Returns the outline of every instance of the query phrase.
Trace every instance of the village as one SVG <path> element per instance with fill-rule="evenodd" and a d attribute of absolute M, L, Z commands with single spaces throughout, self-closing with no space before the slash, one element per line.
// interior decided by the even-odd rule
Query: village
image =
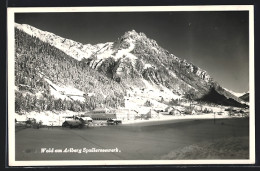
<path fill-rule="evenodd" d="M 87 126 L 88 127 L 93 127 L 113 125 L 124 124 L 131 124 L 143 122 L 156 121 L 166 120 L 183 119 L 214 119 L 239 117 L 249 117 L 249 108 L 241 108 L 209 104 L 202 105 L 198 102 L 194 102 L 190 103 L 184 102 L 174 105 L 152 105 L 151 101 L 146 101 L 144 106 L 133 106 L 130 102 L 126 103 L 126 107 L 122 108 L 122 107 L 116 109 L 108 108 L 97 108 L 91 111 L 83 112 L 61 111 L 55 111 L 31 112 L 23 114 L 16 114 L 15 117 L 16 127 L 36 127 L 33 125 L 37 125 L 37 127 L 59 127 L 61 126 L 66 127 L 68 126 L 72 128 Z M 83 125 L 81 125 L 81 121 L 83 121 Z"/>

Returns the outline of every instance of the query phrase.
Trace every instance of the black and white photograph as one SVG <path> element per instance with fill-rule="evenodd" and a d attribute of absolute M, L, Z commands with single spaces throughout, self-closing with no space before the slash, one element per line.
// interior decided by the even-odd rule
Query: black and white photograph
<path fill-rule="evenodd" d="M 254 130 L 255 126 L 254 97 L 254 52 L 253 6 L 238 6 L 192 6 L 124 7 L 20 8 L 8 8 L 8 110 L 9 166 L 84 165 L 181 164 L 255 164 L 255 139 Z"/>

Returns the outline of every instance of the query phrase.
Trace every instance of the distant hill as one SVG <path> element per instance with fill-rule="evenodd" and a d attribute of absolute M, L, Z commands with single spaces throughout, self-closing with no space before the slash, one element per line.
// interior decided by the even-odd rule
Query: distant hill
<path fill-rule="evenodd" d="M 242 107 L 246 107 L 249 105 L 243 104 L 242 104 L 231 98 L 228 98 L 220 94 L 213 88 L 209 91 L 209 92 L 200 98 L 198 99 L 197 100 L 210 103 L 214 103 L 216 104 L 228 106 Z"/>
<path fill-rule="evenodd" d="M 241 98 L 243 100 L 247 102 L 249 102 L 249 93 L 250 92 L 246 93 L 243 95 L 238 98 Z"/>

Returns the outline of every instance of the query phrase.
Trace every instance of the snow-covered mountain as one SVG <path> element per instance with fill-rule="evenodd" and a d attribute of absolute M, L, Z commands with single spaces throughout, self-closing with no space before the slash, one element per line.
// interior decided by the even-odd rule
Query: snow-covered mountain
<path fill-rule="evenodd" d="M 103 47 L 108 45 L 110 43 L 104 44 L 98 44 L 94 46 L 90 44 L 83 45 L 83 44 L 72 40 L 61 37 L 47 31 L 43 31 L 32 26 L 25 24 L 21 24 L 15 23 L 15 28 L 16 28 L 30 35 L 38 38 L 42 41 L 48 43 L 53 46 L 61 50 L 67 54 L 68 55 L 78 60 L 82 60 L 84 58 L 89 58 L 93 53 L 97 51 Z"/>
<path fill-rule="evenodd" d="M 92 61 L 91 66 L 94 68 L 98 67 L 97 63 L 100 63 L 100 61 L 105 59 L 111 57 L 116 60 L 117 60 L 123 57 L 133 60 L 135 60 L 138 58 L 130 52 L 133 51 L 135 47 L 135 43 L 139 41 L 145 40 L 146 46 L 150 46 L 153 51 L 158 54 L 162 53 L 163 49 L 153 40 L 147 38 L 143 32 L 139 34 L 134 30 L 125 33 L 118 42 L 113 42 L 101 43 L 94 45 L 88 44 L 84 45 L 81 43 L 68 39 L 61 37 L 47 31 L 43 31 L 32 26 L 25 24 L 21 24 L 15 23 L 15 27 L 20 30 L 21 30 L 30 35 L 38 38 L 44 42 L 48 43 L 53 46 L 61 50 L 70 56 L 78 60 L 87 59 L 92 57 Z M 170 54 L 177 62 L 181 63 L 191 71 L 189 72 L 194 72 L 194 68 L 195 66 L 185 60 L 182 60 L 172 54 Z M 196 68 L 196 75 L 200 76 L 200 77 L 208 82 L 211 78 L 207 73 L 207 72 L 197 67 Z M 152 67 L 152 64 L 145 64 L 146 67 Z M 117 48 L 112 46 L 119 46 L 121 45 L 123 49 Z"/>
<path fill-rule="evenodd" d="M 226 88 L 224 88 L 224 89 L 237 97 L 240 97 L 247 93 L 248 93 L 250 92 L 245 92 L 241 93 L 235 92 Z"/>
<path fill-rule="evenodd" d="M 211 93 L 214 88 L 214 94 L 220 94 L 215 97 L 221 97 L 221 101 L 213 98 L 215 103 L 222 103 L 230 98 L 235 100 L 230 103 L 235 105 L 239 105 L 240 99 L 230 92 L 221 87 L 206 71 L 196 66 L 189 62 L 178 57 L 159 46 L 156 41 L 149 38 L 143 33 L 138 33 L 134 30 L 126 32 L 123 36 L 119 37 L 117 41 L 113 42 L 102 43 L 94 45 L 88 44 L 84 45 L 78 42 L 58 36 L 52 33 L 38 29 L 29 25 L 15 23 L 17 44 L 16 53 L 16 58 L 20 64 L 27 65 L 27 60 L 19 58 L 22 53 L 28 53 L 33 60 L 34 70 L 32 67 L 33 72 L 37 71 L 46 75 L 46 79 L 56 85 L 61 84 L 65 86 L 71 86 L 86 94 L 93 93 L 100 97 L 99 103 L 106 103 L 103 98 L 109 97 L 115 102 L 119 96 L 129 96 L 141 98 L 145 100 L 153 99 L 153 100 L 169 102 L 171 99 L 182 98 L 188 98 L 199 99 Z M 24 68 L 17 65 L 17 88 L 21 84 L 30 84 L 31 79 L 25 78 L 20 78 L 19 71 L 24 72 Z M 137 99 L 132 100 L 137 102 Z"/>

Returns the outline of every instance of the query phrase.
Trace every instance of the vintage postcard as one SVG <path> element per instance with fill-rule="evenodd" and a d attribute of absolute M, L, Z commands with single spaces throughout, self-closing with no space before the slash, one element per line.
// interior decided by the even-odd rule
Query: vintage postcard
<path fill-rule="evenodd" d="M 10 166 L 111 165 L 220 164 L 255 164 L 255 117 L 254 92 L 254 6 L 250 5 L 224 6 L 194 6 L 84 7 L 8 8 L 8 153 Z"/>

